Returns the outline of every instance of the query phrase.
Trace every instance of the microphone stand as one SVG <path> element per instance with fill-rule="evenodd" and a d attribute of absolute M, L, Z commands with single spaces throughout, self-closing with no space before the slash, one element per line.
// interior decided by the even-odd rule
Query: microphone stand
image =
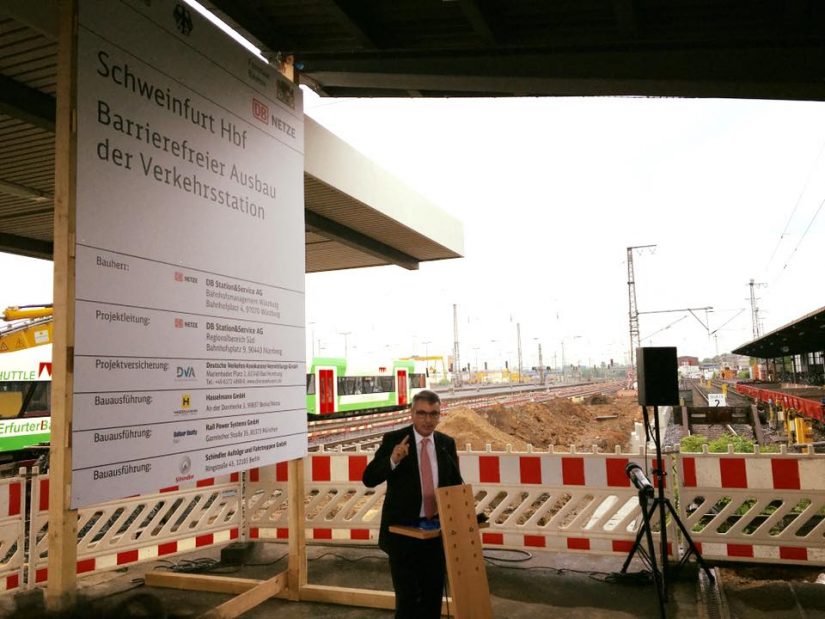
<path fill-rule="evenodd" d="M 667 518 L 669 512 L 688 544 L 689 549 L 677 564 L 677 568 L 682 567 L 693 553 L 696 557 L 697 561 L 706 574 L 710 582 L 715 582 L 715 578 L 702 557 L 700 552 L 670 501 L 665 495 L 665 480 L 666 472 L 662 453 L 658 411 L 658 405 L 654 405 L 653 437 L 657 464 L 653 470 L 656 481 L 657 496 L 654 497 L 648 510 L 647 498 L 651 495 L 646 491 L 639 489 L 639 498 L 643 522 L 637 534 L 635 542 L 628 555 L 621 570 L 622 575 L 626 572 L 635 553 L 639 551 L 640 557 L 647 562 L 652 571 L 659 602 L 660 616 L 664 619 L 666 615 L 665 603 L 667 599 L 670 574 L 668 557 Z M 660 574 L 657 564 L 651 528 L 651 520 L 658 508 L 659 516 L 660 551 L 662 570 Z M 650 439 L 650 423 L 646 404 L 643 409 L 646 437 Z M 648 545 L 647 551 L 640 545 L 644 535 Z"/>

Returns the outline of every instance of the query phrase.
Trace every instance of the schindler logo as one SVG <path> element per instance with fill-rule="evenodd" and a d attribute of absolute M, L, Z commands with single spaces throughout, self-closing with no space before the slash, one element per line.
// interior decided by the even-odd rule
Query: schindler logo
<path fill-rule="evenodd" d="M 190 472 L 192 467 L 191 459 L 187 456 L 184 456 L 179 463 L 179 470 L 182 476 L 176 476 L 176 482 L 188 481 L 194 477 Z"/>
<path fill-rule="evenodd" d="M 177 366 L 177 370 L 176 377 L 179 380 L 196 380 L 195 369 L 191 366 Z"/>
<path fill-rule="evenodd" d="M 259 101 L 253 97 L 252 102 L 252 108 L 253 116 L 258 120 L 265 124 L 269 125 L 269 109 L 267 105 Z"/>
<path fill-rule="evenodd" d="M 178 2 L 173 13 L 177 29 L 184 35 L 188 36 L 191 32 L 193 28 L 193 24 L 191 14 L 188 9 Z"/>

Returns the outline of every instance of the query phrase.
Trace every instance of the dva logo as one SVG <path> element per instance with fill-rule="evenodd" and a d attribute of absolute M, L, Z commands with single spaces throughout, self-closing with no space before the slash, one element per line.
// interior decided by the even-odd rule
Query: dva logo
<path fill-rule="evenodd" d="M 183 366 L 177 366 L 177 379 L 192 379 L 196 378 L 194 368 L 191 366 L 181 367 Z"/>

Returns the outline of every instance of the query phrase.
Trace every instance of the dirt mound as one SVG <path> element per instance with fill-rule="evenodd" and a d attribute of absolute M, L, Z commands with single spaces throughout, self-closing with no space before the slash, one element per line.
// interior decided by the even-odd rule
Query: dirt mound
<path fill-rule="evenodd" d="M 489 443 L 494 451 L 505 451 L 507 443 L 512 445 L 513 451 L 526 451 L 526 442 L 492 425 L 481 416 L 470 408 L 459 407 L 457 408 L 450 408 L 448 413 L 438 426 L 438 430 L 451 436 L 455 439 L 457 446 L 460 451 L 465 449 L 467 443 L 471 444 L 473 450 L 479 451 L 485 449 Z"/>
<path fill-rule="evenodd" d="M 594 444 L 600 451 L 613 451 L 617 445 L 626 448 L 636 420 L 641 420 L 641 410 L 633 393 L 633 397 L 592 396 L 584 403 L 577 403 L 565 398 L 507 406 L 497 405 L 478 410 L 478 417 L 496 429 L 535 447 L 545 449 L 552 445 L 566 451 L 573 444 L 580 450 L 590 450 Z M 517 443 L 513 441 L 514 450 Z"/>

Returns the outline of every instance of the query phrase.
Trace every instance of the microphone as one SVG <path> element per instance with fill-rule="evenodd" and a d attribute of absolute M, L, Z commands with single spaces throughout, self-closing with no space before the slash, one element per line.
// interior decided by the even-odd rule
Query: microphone
<path fill-rule="evenodd" d="M 649 498 L 653 498 L 654 494 L 654 488 L 651 482 L 645 475 L 641 467 L 635 463 L 631 462 L 626 465 L 625 470 L 626 475 L 642 496 Z"/>

